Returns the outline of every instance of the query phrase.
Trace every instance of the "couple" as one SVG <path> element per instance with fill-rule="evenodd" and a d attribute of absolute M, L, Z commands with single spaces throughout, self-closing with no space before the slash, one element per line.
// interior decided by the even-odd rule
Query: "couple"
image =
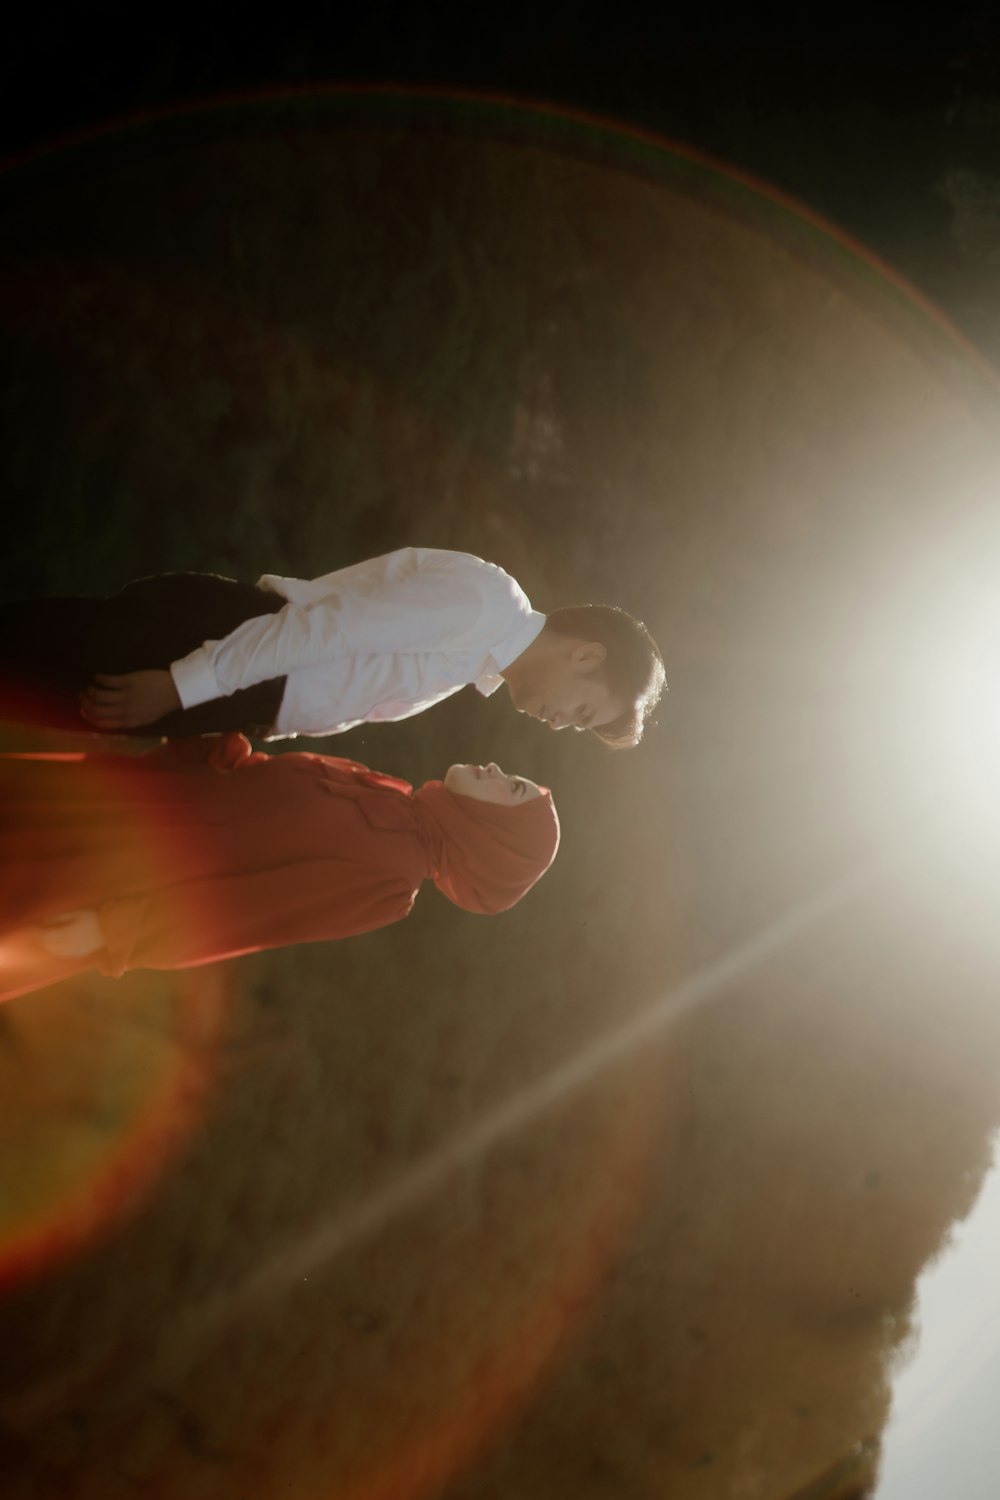
<path fill-rule="evenodd" d="M 0 1001 L 93 967 L 115 976 L 134 968 L 182 968 L 285 944 L 337 938 L 372 930 L 406 916 L 425 878 L 465 910 L 493 915 L 514 905 L 552 864 L 560 837 L 550 791 L 491 766 L 456 765 L 419 789 L 348 760 L 305 752 L 273 756 L 253 751 L 245 734 L 266 738 L 339 733 L 357 724 L 408 718 L 472 683 L 485 696 L 506 684 L 514 707 L 559 728 L 589 729 L 613 748 L 636 745 L 665 684 L 662 659 L 646 628 L 619 609 L 589 605 L 539 614 L 509 574 L 469 554 L 408 547 L 308 582 L 266 575 L 253 587 L 211 575 L 177 574 L 138 580 L 110 599 L 54 598 L 0 604 L 0 718 L 68 730 L 167 736 L 166 744 L 144 755 L 0 756 L 0 878 L 4 890 L 0 951 Z"/>

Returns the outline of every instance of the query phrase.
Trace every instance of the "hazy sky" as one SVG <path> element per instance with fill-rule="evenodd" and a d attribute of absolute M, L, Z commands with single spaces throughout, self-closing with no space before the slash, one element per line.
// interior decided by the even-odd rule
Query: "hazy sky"
<path fill-rule="evenodd" d="M 952 1246 L 918 1279 L 918 1342 L 915 1354 L 895 1380 L 893 1411 L 884 1433 L 882 1475 L 876 1496 L 882 1500 L 996 1500 L 1000 1473 L 1000 1172 L 994 1167 L 970 1216 L 956 1228 Z"/>

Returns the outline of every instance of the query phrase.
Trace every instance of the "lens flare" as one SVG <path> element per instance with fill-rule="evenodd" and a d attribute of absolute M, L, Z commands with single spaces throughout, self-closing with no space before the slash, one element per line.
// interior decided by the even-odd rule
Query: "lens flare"
<path fill-rule="evenodd" d="M 0 1205 L 0 1290 L 33 1280 L 95 1245 L 139 1208 L 177 1157 L 211 1105 L 217 1071 L 213 1060 L 225 1033 L 233 999 L 230 973 L 209 969 L 173 976 L 133 976 L 121 983 L 122 996 L 108 994 L 115 982 L 92 978 L 68 981 L 50 990 L 15 1001 L 0 1012 L 0 1173 L 5 1190 Z"/>
<path fill-rule="evenodd" d="M 21 923 L 96 903 L 120 879 L 135 892 L 169 881 L 171 869 L 189 864 L 195 831 L 172 825 L 162 808 L 144 807 L 142 793 L 149 778 L 140 758 L 66 755 L 0 757 L 4 796 L 3 854 L 7 931 L 0 939 L 0 993 L 17 995 L 0 1008 L 0 1263 L 0 1287 L 31 1279 L 98 1240 L 130 1213 L 152 1188 L 201 1117 L 212 1093 L 215 1055 L 228 1025 L 233 1001 L 234 974 L 225 966 L 170 973 L 133 973 L 119 982 L 96 973 L 88 959 L 51 961 Z M 189 923 L 211 922 L 211 914 L 187 909 L 181 900 L 178 909 Z"/>
<path fill-rule="evenodd" d="M 262 1394 L 242 1477 L 247 1492 L 401 1500 L 431 1493 L 479 1450 L 528 1392 L 563 1339 L 579 1325 L 650 1185 L 646 1168 L 666 1132 L 656 1112 L 638 1109 L 627 1121 L 612 1122 L 590 1178 L 567 1196 L 568 1235 L 559 1286 L 498 1305 L 475 1331 L 481 1358 L 467 1387 L 432 1393 L 408 1427 L 392 1404 L 397 1395 L 390 1379 L 379 1411 L 350 1411 L 377 1445 L 334 1492 L 328 1473 L 335 1435 L 322 1431 L 315 1463 L 290 1441 L 280 1410 L 300 1394 L 294 1389 Z M 978 353 L 926 299 L 861 246 L 783 194 L 685 147 L 608 121 L 507 98 L 374 88 L 366 90 L 296 90 L 230 98 L 123 122 L 133 132 L 254 105 L 302 124 L 319 111 L 373 101 L 378 124 L 404 128 L 461 124 L 497 139 L 529 140 L 604 167 L 607 163 L 692 196 L 760 231 L 846 291 L 917 353 L 932 351 L 935 379 L 995 408 L 997 377 Z M 996 798 L 994 769 L 1000 736 L 995 687 L 999 634 L 987 590 L 968 588 L 968 558 L 938 591 L 894 600 L 890 576 L 871 595 L 886 602 L 887 631 L 879 638 L 898 715 L 878 714 L 876 733 L 893 743 L 874 766 L 908 782 L 913 806 L 946 811 L 965 827 L 977 829 Z M 377 1242 L 392 1217 L 416 1216 L 453 1171 L 562 1097 L 625 1061 L 632 1065 L 682 1011 L 702 1003 L 830 914 L 867 895 L 884 871 L 860 870 L 776 920 L 772 926 L 580 1056 L 570 1060 L 483 1131 L 458 1138 L 434 1161 L 357 1205 L 350 1222 L 328 1225 L 232 1287 L 219 1306 L 183 1308 L 164 1340 L 178 1339 L 178 1367 L 217 1335 L 221 1347 L 271 1301 L 294 1300 L 301 1280 L 362 1237 Z M 136 1091 L 115 1136 L 121 1152 L 106 1151 L 79 1203 L 71 1191 L 74 1163 L 61 1157 L 58 1183 L 31 1202 L 30 1185 L 5 1240 L 9 1250 L 34 1233 L 32 1269 L 101 1233 L 154 1178 L 190 1127 L 204 1098 L 205 1078 L 179 1040 L 156 1091 L 133 1057 L 124 1069 Z M 44 1028 L 47 1059 L 62 1051 L 80 1017 L 105 1004 L 106 981 L 80 978 L 45 996 L 29 996 L 7 1009 L 11 1020 Z M 210 970 L 161 981 L 144 1002 L 156 1019 L 192 1004 L 212 1037 L 225 1024 L 226 996 L 211 990 Z M 144 830 L 146 858 L 168 870 L 185 836 L 174 827 L 153 826 Z M 860 796 L 881 797 L 887 780 L 873 782 L 865 741 Z M 88 1371 L 61 1370 L 55 1403 Z M 158 1113 L 180 1127 L 145 1134 L 140 1124 Z M 112 1040 L 125 1050 L 128 1025 L 117 1011 Z M 858 630 L 858 655 L 867 646 L 866 621 Z M 55 1149 L 39 1152 L 54 1176 Z M 123 1360 L 122 1383 L 134 1379 L 130 1362 Z M 205 912 L 188 912 L 184 921 L 211 920 Z M 121 133 L 121 122 L 89 137 Z M 173 1098 L 177 1113 L 157 1104 Z"/>

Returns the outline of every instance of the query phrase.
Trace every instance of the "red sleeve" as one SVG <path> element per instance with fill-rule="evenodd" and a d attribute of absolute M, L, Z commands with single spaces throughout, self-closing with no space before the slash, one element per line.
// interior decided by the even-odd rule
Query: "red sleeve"
<path fill-rule="evenodd" d="M 321 859 L 228 878 L 167 887 L 144 896 L 104 902 L 98 912 L 106 940 L 106 952 L 97 962 L 102 972 L 116 976 L 135 968 L 170 969 L 190 967 L 261 950 L 300 943 L 333 940 L 370 931 L 402 919 L 410 912 L 417 892 L 405 878 L 375 878 L 369 869 L 342 860 Z"/>
<path fill-rule="evenodd" d="M 250 741 L 242 733 L 231 732 L 223 734 L 185 737 L 166 740 L 163 744 L 143 753 L 142 760 L 164 768 L 203 765 L 222 771 L 230 771 L 271 758 L 263 752 L 254 752 Z"/>

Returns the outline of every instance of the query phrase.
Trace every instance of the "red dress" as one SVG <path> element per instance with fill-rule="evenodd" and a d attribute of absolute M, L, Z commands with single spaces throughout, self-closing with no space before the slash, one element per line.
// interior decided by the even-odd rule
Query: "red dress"
<path fill-rule="evenodd" d="M 0 756 L 0 1002 L 91 967 L 116 977 L 132 968 L 183 969 L 271 947 L 346 937 L 389 924 L 407 915 L 432 862 L 408 786 L 343 759 L 306 753 L 256 755 L 243 735 L 186 740 L 141 757 L 99 755 L 70 759 Z M 19 940 L 30 925 L 75 910 L 96 909 L 107 947 L 83 959 L 23 959 Z"/>

